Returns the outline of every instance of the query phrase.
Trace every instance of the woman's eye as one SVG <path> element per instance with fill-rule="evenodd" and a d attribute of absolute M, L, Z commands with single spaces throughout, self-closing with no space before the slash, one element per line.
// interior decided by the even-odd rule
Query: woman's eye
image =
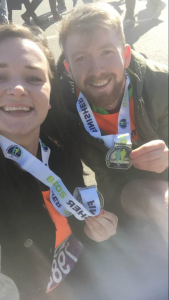
<path fill-rule="evenodd" d="M 75 59 L 77 60 L 74 61 L 78 62 L 81 62 L 86 58 L 83 56 L 81 56 Z"/>
<path fill-rule="evenodd" d="M 30 76 L 32 77 L 27 77 L 26 80 L 28 83 L 34 84 L 39 83 L 43 81 L 40 77 L 34 76 Z"/>
<path fill-rule="evenodd" d="M 0 75 L 0 82 L 5 82 L 7 79 L 8 78 L 7 75 L 1 74 Z"/>

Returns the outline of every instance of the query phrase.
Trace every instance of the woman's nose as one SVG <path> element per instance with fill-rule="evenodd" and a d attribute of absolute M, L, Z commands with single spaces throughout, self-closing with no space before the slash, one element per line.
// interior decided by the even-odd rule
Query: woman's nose
<path fill-rule="evenodd" d="M 16 96 L 18 98 L 26 96 L 28 93 L 26 89 L 25 89 L 23 85 L 17 84 L 19 85 L 12 86 L 14 87 L 9 87 L 7 91 L 7 94 L 11 96 Z"/>

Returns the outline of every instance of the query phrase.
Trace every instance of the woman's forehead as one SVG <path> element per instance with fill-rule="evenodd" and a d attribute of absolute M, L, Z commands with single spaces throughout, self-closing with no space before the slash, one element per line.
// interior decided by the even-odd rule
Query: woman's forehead
<path fill-rule="evenodd" d="M 0 43 L 0 60 L 2 59 L 6 59 L 10 61 L 11 62 L 19 61 L 23 60 L 33 62 L 31 63 L 43 64 L 44 68 L 47 67 L 48 70 L 48 64 L 47 59 L 45 55 L 38 45 L 32 41 L 27 39 L 15 38 L 9 38 Z"/>

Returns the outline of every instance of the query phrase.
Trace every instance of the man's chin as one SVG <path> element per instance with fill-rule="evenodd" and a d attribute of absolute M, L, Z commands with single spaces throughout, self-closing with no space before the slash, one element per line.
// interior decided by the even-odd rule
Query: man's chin
<path fill-rule="evenodd" d="M 112 104 L 113 100 L 112 95 L 105 95 L 105 93 L 101 93 L 98 95 L 94 95 L 90 93 L 84 93 L 84 95 L 90 104 L 95 106 L 98 107 L 103 108 L 107 107 Z"/>

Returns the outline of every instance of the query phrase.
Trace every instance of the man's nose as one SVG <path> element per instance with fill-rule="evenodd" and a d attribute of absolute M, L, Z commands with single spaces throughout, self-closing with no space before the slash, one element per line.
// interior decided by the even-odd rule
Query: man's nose
<path fill-rule="evenodd" d="M 9 87 L 7 90 L 7 94 L 11 96 L 15 96 L 17 98 L 23 97 L 29 94 L 28 93 L 28 92 L 22 84 L 14 84 L 14 85 Z"/>
<path fill-rule="evenodd" d="M 101 60 L 97 58 L 93 58 L 92 60 L 91 58 L 90 65 L 90 75 L 93 76 L 98 77 L 105 72 L 105 68 Z"/>

